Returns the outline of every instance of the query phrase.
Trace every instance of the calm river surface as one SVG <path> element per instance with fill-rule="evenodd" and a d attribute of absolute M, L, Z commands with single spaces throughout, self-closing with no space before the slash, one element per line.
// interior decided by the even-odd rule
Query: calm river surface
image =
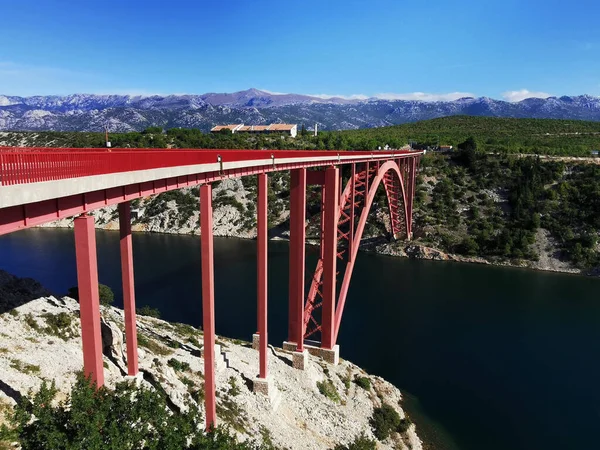
<path fill-rule="evenodd" d="M 423 437 L 439 449 L 479 450 L 597 448 L 600 411 L 600 280 L 515 269 L 451 263 L 408 260 L 361 253 L 357 261 L 339 337 L 342 356 L 395 384 L 406 393 L 407 406 Z M 164 319 L 201 325 L 201 293 L 199 237 L 148 234 L 133 235 L 137 303 L 160 308 Z M 255 289 L 255 242 L 235 239 L 215 239 L 216 333 L 249 341 L 256 328 Z M 33 277 L 58 294 L 76 284 L 73 235 L 71 230 L 32 229 L 0 237 L 0 268 L 20 276 Z M 280 346 L 286 334 L 288 246 L 284 241 L 270 243 L 269 299 L 270 342 Z M 100 282 L 112 287 L 121 305 L 118 232 L 97 231 Z M 308 273 L 315 265 L 315 251 L 308 249 Z"/>

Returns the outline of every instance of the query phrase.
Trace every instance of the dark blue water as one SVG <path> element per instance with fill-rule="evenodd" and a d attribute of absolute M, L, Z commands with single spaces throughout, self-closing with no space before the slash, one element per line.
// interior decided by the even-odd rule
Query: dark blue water
<path fill-rule="evenodd" d="M 424 437 L 436 448 L 470 450 L 597 448 L 600 410 L 600 280 L 576 276 L 464 264 L 407 260 L 362 253 L 357 261 L 339 337 L 342 356 L 387 379 L 407 393 L 407 403 Z M 165 319 L 201 325 L 200 249 L 198 237 L 138 234 L 133 237 L 138 305 L 158 306 Z M 256 329 L 255 288 L 255 243 L 251 240 L 215 239 L 216 321 L 217 333 L 247 340 Z M 39 229 L 20 232 L 0 238 L 0 268 L 18 275 L 36 278 L 55 292 L 63 293 L 76 282 L 72 231 Z M 269 318 L 271 343 L 281 345 L 287 329 L 288 243 L 270 242 Z M 112 287 L 121 302 L 118 232 L 97 232 L 100 281 Z M 309 271 L 313 267 L 316 255 L 309 249 Z"/>

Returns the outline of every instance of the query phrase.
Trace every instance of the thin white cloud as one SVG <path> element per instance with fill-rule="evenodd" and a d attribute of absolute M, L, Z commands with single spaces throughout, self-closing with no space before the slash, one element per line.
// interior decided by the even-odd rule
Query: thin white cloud
<path fill-rule="evenodd" d="M 502 94 L 502 96 L 506 101 L 511 102 L 518 102 L 528 98 L 547 98 L 553 95 L 548 93 L 537 91 L 530 91 L 526 89 L 522 89 L 515 91 L 507 91 Z"/>
<path fill-rule="evenodd" d="M 398 94 L 392 93 L 382 93 L 374 95 L 377 98 L 387 100 L 414 100 L 427 102 L 444 101 L 451 101 L 466 97 L 474 97 L 474 94 L 466 92 L 456 92 L 436 94 L 437 93 L 412 92 L 414 93 L 402 93 Z"/>
<path fill-rule="evenodd" d="M 411 93 L 380 93 L 370 96 L 364 94 L 344 95 L 318 94 L 308 94 L 308 95 L 322 99 L 339 98 L 350 100 L 355 100 L 359 101 L 371 99 L 392 100 L 412 100 L 428 102 L 441 101 L 450 101 L 465 97 L 474 97 L 474 94 L 466 92 L 456 92 L 436 94 L 436 93 L 413 92 Z"/>
<path fill-rule="evenodd" d="M 318 98 L 322 99 L 341 98 L 347 100 L 365 100 L 369 98 L 368 96 L 362 94 L 344 95 L 340 95 L 320 94 L 305 94 L 307 95 Z"/>

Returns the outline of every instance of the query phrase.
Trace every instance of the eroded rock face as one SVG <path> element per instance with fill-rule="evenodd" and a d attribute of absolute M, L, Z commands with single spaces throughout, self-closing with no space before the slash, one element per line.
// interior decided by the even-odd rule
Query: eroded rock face
<path fill-rule="evenodd" d="M 375 407 L 380 406 L 382 397 L 404 417 L 400 404 L 403 397 L 399 390 L 381 378 L 367 375 L 363 370 L 347 361 L 332 367 L 311 354 L 305 371 L 292 369 L 292 353 L 272 346 L 269 353 L 269 396 L 252 392 L 252 383 L 258 372 L 258 352 L 248 343 L 220 337 L 216 351 L 216 380 L 219 420 L 233 428 L 241 439 L 256 438 L 266 429 L 276 446 L 293 450 L 329 449 L 340 443 L 348 443 L 362 433 L 374 438 L 369 422 Z M 83 365 L 78 302 L 67 297 L 59 298 L 48 296 L 28 302 L 0 316 L 0 403 L 14 403 L 17 398 L 39 388 L 43 379 L 56 380 L 61 400 L 65 398 Z M 204 414 L 204 404 L 198 393 L 203 393 L 204 375 L 204 362 L 201 356 L 202 331 L 190 326 L 170 323 L 145 316 L 138 316 L 139 367 L 140 374 L 136 379 L 137 383 L 165 392 L 170 408 L 184 410 L 193 404 Z M 111 307 L 102 307 L 102 336 L 106 386 L 111 387 L 125 379 L 127 368 L 123 310 Z M 421 443 L 412 425 L 407 432 L 394 435 L 377 445 L 379 449 L 421 449 Z M 58 334 L 48 329 L 49 317 L 61 314 L 66 330 L 59 329 Z M 317 384 L 322 382 L 330 383 L 336 395 L 335 400 L 322 394 Z M 356 375 L 371 379 L 371 386 L 366 390 L 352 381 Z"/>

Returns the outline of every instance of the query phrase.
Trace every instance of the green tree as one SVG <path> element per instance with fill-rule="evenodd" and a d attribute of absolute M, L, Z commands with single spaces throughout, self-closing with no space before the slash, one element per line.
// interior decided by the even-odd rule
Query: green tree
<path fill-rule="evenodd" d="M 347 445 L 339 444 L 332 450 L 376 450 L 377 446 L 376 445 L 376 441 L 369 439 L 364 433 L 354 438 L 356 439 Z"/>
<path fill-rule="evenodd" d="M 106 306 L 110 306 L 114 301 L 114 294 L 110 287 L 103 284 L 99 284 L 99 296 L 100 304 Z M 79 301 L 79 291 L 77 286 L 68 289 L 67 296 Z"/>
<path fill-rule="evenodd" d="M 195 404 L 188 404 L 187 411 L 169 411 L 165 395 L 155 390 L 136 386 L 131 382 L 118 383 L 113 392 L 105 387 L 97 389 L 83 375 L 79 375 L 67 402 L 56 402 L 57 389 L 54 384 L 49 385 L 44 381 L 40 389 L 31 399 L 23 397 L 9 416 L 9 426 L 3 425 L 0 429 L 0 441 L 16 441 L 22 450 L 74 450 L 78 449 L 95 450 L 113 449 L 118 450 L 138 449 L 143 450 L 257 450 L 255 443 L 240 443 L 225 429 L 218 429 L 206 434 L 201 432 L 202 418 Z"/>

